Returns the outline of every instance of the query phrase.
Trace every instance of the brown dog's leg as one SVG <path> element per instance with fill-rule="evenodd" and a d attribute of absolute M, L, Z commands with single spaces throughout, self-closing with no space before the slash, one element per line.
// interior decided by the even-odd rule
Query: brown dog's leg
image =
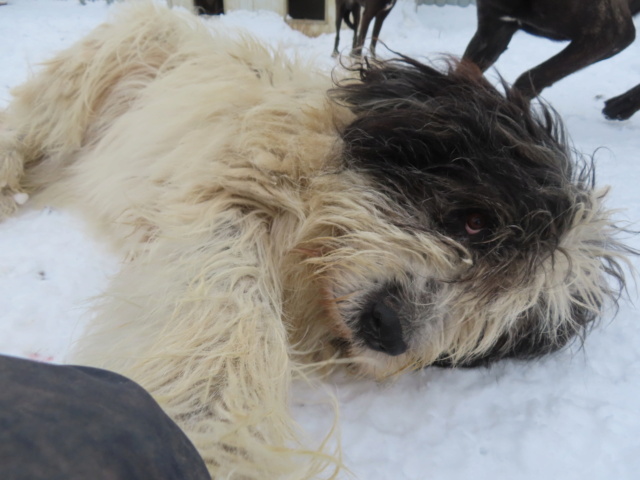
<path fill-rule="evenodd" d="M 357 46 L 358 34 L 361 16 L 361 8 L 358 3 L 352 11 L 354 22 L 353 20 L 354 32 L 352 44 L 352 50 L 355 50 Z"/>
<path fill-rule="evenodd" d="M 640 84 L 620 95 L 605 101 L 605 106 L 602 112 L 605 117 L 612 120 L 626 120 L 635 114 L 640 108 Z M 640 0 L 631 0 L 629 4 L 629 9 L 632 16 L 634 16 L 640 13 Z"/>
<path fill-rule="evenodd" d="M 339 53 L 338 47 L 339 47 L 341 25 L 343 17 L 344 3 L 338 0 L 336 3 L 336 17 L 335 21 L 336 33 L 333 52 L 332 56 L 336 57 Z"/>
<path fill-rule="evenodd" d="M 374 16 L 374 9 L 369 6 L 369 4 L 366 4 L 364 11 L 362 15 L 362 20 L 358 31 L 357 40 L 352 51 L 351 55 L 356 57 L 362 55 L 362 50 L 365 40 L 370 23 Z"/>
<path fill-rule="evenodd" d="M 596 35 L 572 40 L 570 44 L 559 53 L 537 66 L 521 75 L 514 83 L 514 87 L 521 91 L 527 98 L 532 98 L 540 94 L 543 89 L 552 85 L 557 81 L 587 66 L 615 55 L 628 46 L 635 39 L 635 29 L 629 17 L 629 23 L 625 28 L 611 29 L 607 32 L 610 38 L 603 38 L 602 31 Z"/>
<path fill-rule="evenodd" d="M 519 27 L 516 21 L 510 20 L 503 20 L 499 15 L 486 13 L 478 10 L 478 24 L 477 29 L 466 49 L 463 55 L 463 61 L 470 61 L 477 65 L 483 72 L 496 62 L 499 57 L 506 49 L 512 37 Z"/>
<path fill-rule="evenodd" d="M 375 20 L 370 49 L 371 55 L 375 58 L 375 48 L 382 25 L 384 21 L 390 12 L 392 8 L 388 8 L 379 12 L 376 16 L 376 20 Z"/>
<path fill-rule="evenodd" d="M 609 119 L 616 120 L 625 120 L 629 118 L 640 109 L 640 84 L 625 93 L 607 100 L 603 111 L 604 116 Z"/>

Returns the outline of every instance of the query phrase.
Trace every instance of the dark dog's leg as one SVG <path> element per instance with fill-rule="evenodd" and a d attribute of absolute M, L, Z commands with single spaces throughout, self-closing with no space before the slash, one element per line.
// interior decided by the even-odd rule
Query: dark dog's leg
<path fill-rule="evenodd" d="M 390 12 L 391 11 L 391 7 L 381 11 L 377 14 L 373 29 L 370 50 L 372 56 L 375 57 L 375 48 L 382 25 L 384 21 Z"/>
<path fill-rule="evenodd" d="M 623 94 L 612 98 L 606 101 L 603 113 L 606 118 L 616 120 L 625 120 L 629 118 L 640 109 L 640 84 Z"/>
<path fill-rule="evenodd" d="M 599 30 L 595 35 L 572 40 L 568 46 L 556 55 L 523 74 L 516 80 L 514 87 L 521 91 L 526 97 L 531 98 L 535 97 L 545 88 L 550 86 L 559 80 L 587 66 L 615 55 L 628 46 L 635 39 L 635 29 L 630 17 L 627 25 L 614 25 L 615 28 L 608 28 L 604 36 L 604 30 Z"/>
<path fill-rule="evenodd" d="M 478 13 L 478 24 L 477 29 L 466 49 L 463 56 L 463 60 L 471 61 L 484 71 L 497 61 L 499 57 L 506 49 L 512 37 L 519 27 L 516 21 L 512 20 L 503 20 L 503 16 L 493 11 L 489 12 L 484 11 L 479 8 Z"/>
<path fill-rule="evenodd" d="M 365 40 L 370 23 L 374 16 L 375 12 L 373 7 L 368 3 L 365 6 L 360 26 L 358 30 L 357 40 L 352 51 L 352 56 L 359 56 L 362 54 L 362 50 Z"/>
<path fill-rule="evenodd" d="M 635 38 L 635 27 L 633 23 L 631 8 L 640 8 L 640 0 L 634 0 L 630 3 L 622 5 L 619 9 L 602 11 L 589 11 L 590 15 L 584 19 L 591 28 L 584 28 L 577 36 L 575 31 L 568 37 L 572 40 L 566 48 L 554 56 L 520 76 L 513 85 L 526 96 L 532 98 L 536 96 L 545 88 L 559 80 L 587 66 L 610 57 L 618 53 L 628 46 Z"/>
<path fill-rule="evenodd" d="M 336 57 L 339 53 L 338 47 L 339 47 L 340 36 L 340 32 L 343 15 L 344 3 L 338 0 L 336 3 L 336 20 L 335 18 L 336 33 L 333 52 L 332 56 Z"/>
<path fill-rule="evenodd" d="M 605 102 L 605 106 L 602 112 L 606 118 L 614 120 L 626 120 L 636 113 L 640 108 L 640 84 L 620 95 L 612 98 L 611 98 Z M 640 12 L 640 0 L 631 0 L 629 4 L 630 12 L 633 17 Z"/>
<path fill-rule="evenodd" d="M 354 32 L 352 44 L 352 52 L 356 49 L 358 37 L 358 31 L 360 23 L 361 15 L 361 7 L 357 3 L 352 11 L 353 17 L 353 26 Z"/>

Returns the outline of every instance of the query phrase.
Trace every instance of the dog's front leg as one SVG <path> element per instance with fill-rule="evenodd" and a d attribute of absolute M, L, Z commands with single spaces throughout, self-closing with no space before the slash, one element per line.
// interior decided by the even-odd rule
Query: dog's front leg
<path fill-rule="evenodd" d="M 333 51 L 332 56 L 338 56 L 339 53 L 340 31 L 343 18 L 343 13 L 344 5 L 337 1 L 336 6 L 336 15 L 335 24 L 336 32 Z"/>
<path fill-rule="evenodd" d="M 243 211 L 213 199 L 212 205 L 201 204 L 178 207 L 158 214 L 163 221 L 162 230 L 154 230 L 154 238 L 136 252 L 114 280 L 78 355 L 80 362 L 107 367 L 135 379 L 151 392 L 165 410 L 189 435 L 206 461 L 214 478 L 255 479 L 306 478 L 313 462 L 294 462 L 297 442 L 287 410 L 287 399 L 292 367 L 288 349 L 287 332 L 282 320 L 280 281 L 278 277 L 278 260 L 274 257 L 267 218 L 247 206 Z"/>
<path fill-rule="evenodd" d="M 370 50 L 372 56 L 375 57 L 375 48 L 378 40 L 382 25 L 384 21 L 390 12 L 392 7 L 393 7 L 394 3 L 390 3 L 390 5 L 386 8 L 381 11 L 376 15 L 375 20 L 372 36 Z"/>
<path fill-rule="evenodd" d="M 519 28 L 518 24 L 515 20 L 504 17 L 497 12 L 492 11 L 480 4 L 478 8 L 478 22 L 477 29 L 466 49 L 463 55 L 463 61 L 471 61 L 480 68 L 483 72 L 496 62 L 502 53 L 506 50 L 509 43 L 514 34 Z"/>
<path fill-rule="evenodd" d="M 0 221 L 14 213 L 20 203 L 26 199 L 26 195 L 21 188 L 21 182 L 24 172 L 24 168 L 23 157 L 20 152 L 17 140 L 6 124 L 6 115 L 0 115 Z"/>
<path fill-rule="evenodd" d="M 351 56 L 358 57 L 362 55 L 362 51 L 365 41 L 370 23 L 373 19 L 375 15 L 374 6 L 370 4 L 366 4 L 363 12 L 359 29 L 356 30 L 357 38 L 352 50 Z"/>
<path fill-rule="evenodd" d="M 352 47 L 352 51 L 356 49 L 358 40 L 358 37 L 361 19 L 361 8 L 357 2 L 351 11 L 353 18 L 353 30 Z"/>

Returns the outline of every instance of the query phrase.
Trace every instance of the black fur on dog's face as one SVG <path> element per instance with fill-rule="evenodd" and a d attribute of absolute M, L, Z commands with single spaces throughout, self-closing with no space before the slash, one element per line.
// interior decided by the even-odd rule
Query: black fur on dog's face
<path fill-rule="evenodd" d="M 342 133 L 346 168 L 366 178 L 381 198 L 378 211 L 391 225 L 415 239 L 416 245 L 427 244 L 459 261 L 447 260 L 450 267 L 431 268 L 439 259 L 437 254 L 427 253 L 424 261 L 390 262 L 387 271 L 374 273 L 372 282 L 356 281 L 355 266 L 343 275 L 350 280 L 337 280 L 333 295 L 345 299 L 337 302 L 341 317 L 354 335 L 348 342 L 348 354 L 399 357 L 397 369 L 428 364 L 474 366 L 507 357 L 530 358 L 557 350 L 596 321 L 607 298 L 616 299 L 625 282 L 616 252 L 625 249 L 610 238 L 615 230 L 600 203 L 603 194 L 595 193 L 593 165 L 575 160 L 567 147 L 559 121 L 546 107 L 533 114 L 527 102 L 508 91 L 505 96 L 476 73 L 460 67 L 446 74 L 408 58 L 363 66 L 359 81 L 342 85 L 331 94 L 355 113 L 356 118 Z"/>

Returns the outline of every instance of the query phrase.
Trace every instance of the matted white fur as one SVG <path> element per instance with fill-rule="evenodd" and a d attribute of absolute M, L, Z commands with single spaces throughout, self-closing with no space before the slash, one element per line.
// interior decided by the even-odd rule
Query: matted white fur
<path fill-rule="evenodd" d="M 332 80 L 302 63 L 294 63 L 248 39 L 236 41 L 208 32 L 196 17 L 145 4 L 125 7 L 111 23 L 100 27 L 84 40 L 46 64 L 44 72 L 15 91 L 16 100 L 9 109 L 11 131 L 3 130 L 0 176 L 6 182 L 1 207 L 5 215 L 15 208 L 16 197 L 40 190 L 35 201 L 89 211 L 89 220 L 128 257 L 106 294 L 92 328 L 74 361 L 106 367 L 123 373 L 140 382 L 185 429 L 207 461 L 215 478 L 307 478 L 320 470 L 312 455 L 301 451 L 286 407 L 293 366 L 282 309 L 281 264 L 285 255 L 299 240 L 299 225 L 308 214 L 305 200 L 299 199 L 302 181 L 320 167 L 330 170 L 336 138 L 334 129 L 350 115 L 333 107 L 325 97 Z M 277 223 L 268 220 L 282 209 Z M 274 229 L 281 232 L 273 242 Z"/>
<path fill-rule="evenodd" d="M 572 212 L 572 223 L 557 245 L 561 255 L 542 257 L 528 279 L 497 286 L 504 295 L 481 299 L 469 285 L 454 282 L 475 263 L 471 250 L 434 228 L 432 218 L 424 221 L 430 228 L 404 230 L 396 220 L 407 213 L 376 187 L 372 178 L 345 166 L 340 133 L 355 118 L 351 111 L 327 98 L 333 79 L 311 65 L 284 57 L 247 37 L 234 40 L 206 29 L 195 16 L 147 3 L 122 7 L 116 18 L 46 64 L 37 76 L 14 91 L 15 100 L 0 117 L 0 216 L 8 216 L 25 200 L 79 210 L 123 254 L 123 266 L 103 296 L 94 321 L 73 360 L 118 371 L 141 383 L 190 436 L 205 459 L 214 478 L 287 479 L 335 477 L 340 455 L 306 449 L 287 410 L 289 384 L 296 374 L 305 374 L 309 363 L 335 360 L 338 355 L 358 357 L 354 370 L 381 379 L 446 358 L 455 362 L 489 352 L 504 336 L 518 331 L 524 313 L 533 312 L 545 319 L 532 333 L 551 336 L 571 322 L 573 309 L 599 310 L 609 292 L 603 281 L 604 259 L 615 255 L 606 249 L 611 226 L 597 191 L 585 193 Z M 401 288 L 414 311 L 407 352 L 392 357 L 352 340 L 357 329 L 351 321 L 377 287 L 390 280 Z"/>

